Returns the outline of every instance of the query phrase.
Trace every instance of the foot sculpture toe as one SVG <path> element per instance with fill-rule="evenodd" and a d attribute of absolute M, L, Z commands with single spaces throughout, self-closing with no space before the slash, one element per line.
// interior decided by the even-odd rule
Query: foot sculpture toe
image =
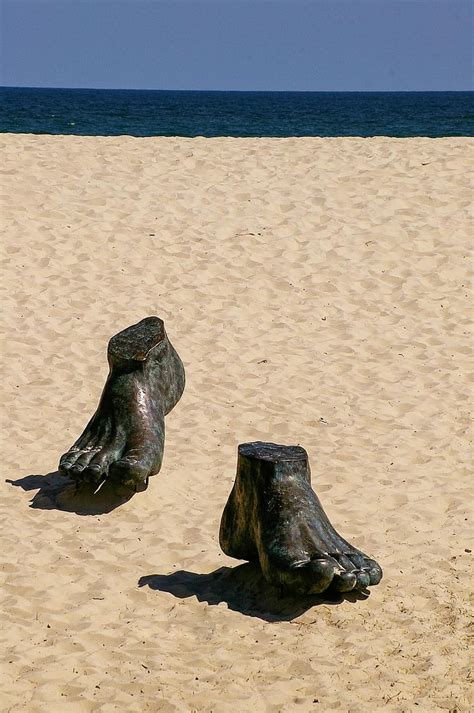
<path fill-rule="evenodd" d="M 140 460 L 132 456 L 126 456 L 112 463 L 109 469 L 109 474 L 111 479 L 116 480 L 128 485 L 136 484 L 144 482 L 151 473 L 152 468 L 147 460 Z"/>
<path fill-rule="evenodd" d="M 92 459 L 96 454 L 98 449 L 92 449 L 82 453 L 74 463 L 71 468 L 71 474 L 74 476 L 81 474 L 89 465 Z"/>
<path fill-rule="evenodd" d="M 68 475 L 72 467 L 76 461 L 79 455 L 79 451 L 68 451 L 60 457 L 59 468 L 58 466 L 59 471 L 65 475 Z"/>
<path fill-rule="evenodd" d="M 103 472 L 103 468 L 99 465 L 90 463 L 83 471 L 82 474 L 84 478 L 91 481 L 95 481 L 99 480 L 101 475 Z"/>
<path fill-rule="evenodd" d="M 335 591 L 342 592 L 347 592 L 351 591 L 356 587 L 358 582 L 356 573 L 354 572 L 341 571 L 335 573 L 332 583 L 332 587 Z"/>
<path fill-rule="evenodd" d="M 310 594 L 318 594 L 324 592 L 331 584 L 334 578 L 335 573 L 333 564 L 328 559 L 312 559 L 310 563 L 305 569 L 307 570 L 307 578 L 305 582 L 304 590 Z"/>
<path fill-rule="evenodd" d="M 357 589 L 363 589 L 367 588 L 370 584 L 370 577 L 369 573 L 364 570 L 360 570 L 356 572 L 357 580 Z"/>
<path fill-rule="evenodd" d="M 369 576 L 370 582 L 370 586 L 376 585 L 381 581 L 383 574 L 381 567 L 378 563 L 373 560 L 368 559 L 369 567 L 367 571 Z"/>
<path fill-rule="evenodd" d="M 290 562 L 286 568 L 280 563 L 277 565 L 270 565 L 270 569 L 267 569 L 267 579 L 288 593 L 301 595 L 318 594 L 326 590 L 330 585 L 334 576 L 334 565 L 326 559 L 309 559 Z"/>
<path fill-rule="evenodd" d="M 369 587 L 378 584 L 382 578 L 382 570 L 376 561 L 367 557 L 361 553 L 355 550 L 353 551 L 349 551 L 347 556 L 353 564 L 355 570 L 360 570 L 367 573 L 369 577 Z"/>
<path fill-rule="evenodd" d="M 80 475 L 84 469 L 85 469 L 86 465 L 82 463 L 76 461 L 71 467 L 70 470 L 70 474 L 74 477 L 76 477 Z"/>

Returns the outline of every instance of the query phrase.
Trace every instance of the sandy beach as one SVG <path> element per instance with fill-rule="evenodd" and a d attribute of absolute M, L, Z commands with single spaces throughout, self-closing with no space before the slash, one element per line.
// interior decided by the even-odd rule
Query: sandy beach
<path fill-rule="evenodd" d="M 470 138 L 389 138 L 217 139 L 45 136 L 2 134 L 3 313 L 3 390 L 1 508 L 3 545 L 1 710 L 10 713 L 174 712 L 213 713 L 276 713 L 328 711 L 467 712 L 473 708 L 468 636 L 473 544 L 468 519 L 472 513 L 469 406 L 472 334 Z M 366 597 L 297 602 L 276 597 L 255 568 L 225 556 L 218 546 L 219 521 L 234 479 L 238 443 L 257 440 L 303 445 L 309 453 L 314 487 L 335 527 L 345 538 L 381 562 L 385 577 Z M 108 512 L 85 514 L 61 508 L 58 460 L 81 432 L 96 407 L 107 373 L 106 346 L 112 334 L 154 313 L 164 319 L 169 337 L 186 365 L 187 385 L 182 399 L 167 417 L 164 465 L 147 490 Z"/>

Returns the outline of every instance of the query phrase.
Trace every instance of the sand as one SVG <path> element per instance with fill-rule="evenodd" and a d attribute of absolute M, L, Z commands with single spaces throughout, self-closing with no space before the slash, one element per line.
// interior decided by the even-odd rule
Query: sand
<path fill-rule="evenodd" d="M 11 713 L 190 711 L 198 713 L 286 713 L 290 711 L 468 711 L 471 672 L 467 644 L 471 571 L 469 445 L 470 289 L 469 156 L 474 142 L 463 138 L 429 139 L 260 139 L 108 138 L 2 135 L 3 236 L 3 401 L 1 509 L 3 540 L 2 710 Z M 385 579 L 365 598 L 346 597 L 341 603 L 280 600 L 264 584 L 255 568 L 224 556 L 217 543 L 220 517 L 233 482 L 238 444 L 252 439 L 304 445 L 310 455 L 314 487 L 333 523 L 346 538 L 382 563 Z M 168 418 L 164 465 L 147 490 L 109 512 L 87 515 L 59 509 L 57 460 L 79 435 L 96 406 L 107 373 L 106 344 L 112 334 L 148 315 L 159 314 L 187 369 L 187 386 L 182 399 Z"/>

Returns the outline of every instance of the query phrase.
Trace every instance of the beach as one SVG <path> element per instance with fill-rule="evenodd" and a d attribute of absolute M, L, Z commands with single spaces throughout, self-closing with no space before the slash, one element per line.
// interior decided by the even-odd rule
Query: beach
<path fill-rule="evenodd" d="M 3 333 L 2 496 L 3 547 L 2 710 L 9 713 L 144 712 L 247 713 L 401 711 L 466 713 L 473 708 L 468 638 L 473 543 L 468 519 L 472 511 L 469 407 L 472 336 L 472 267 L 469 172 L 473 141 L 467 138 L 153 138 L 2 135 Z M 367 596 L 299 603 L 278 598 L 252 567 L 222 554 L 218 539 L 220 518 L 235 477 L 238 443 L 260 440 L 304 446 L 310 457 L 313 485 L 333 525 L 346 539 L 381 563 L 385 578 Z M 61 508 L 54 494 L 62 482 L 56 473 L 59 457 L 77 439 L 95 409 L 107 374 L 106 344 L 113 334 L 149 315 L 159 315 L 187 370 L 184 396 L 167 418 L 164 466 L 147 490 L 108 512 L 85 514 Z"/>

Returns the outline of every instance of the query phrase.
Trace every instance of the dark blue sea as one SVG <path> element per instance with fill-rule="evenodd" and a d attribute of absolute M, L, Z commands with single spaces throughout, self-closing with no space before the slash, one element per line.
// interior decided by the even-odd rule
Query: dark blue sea
<path fill-rule="evenodd" d="M 159 136 L 232 136 L 236 137 L 335 136 L 373 136 L 412 137 L 472 136 L 474 127 L 474 92 L 263 92 L 173 91 L 0 88 L 0 132 L 47 134 Z"/>

